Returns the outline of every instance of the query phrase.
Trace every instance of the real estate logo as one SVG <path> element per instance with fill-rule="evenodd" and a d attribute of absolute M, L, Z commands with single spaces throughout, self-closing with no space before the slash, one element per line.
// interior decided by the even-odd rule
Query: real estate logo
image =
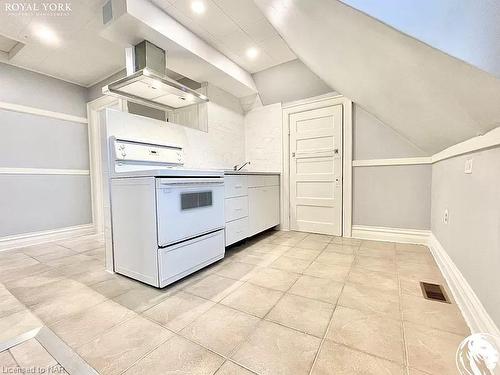
<path fill-rule="evenodd" d="M 500 339 L 492 335 L 483 333 L 478 333 L 470 336 L 463 340 L 458 349 L 456 355 L 456 361 L 458 369 L 462 375 L 490 375 L 497 374 L 500 369 L 497 365 L 499 361 L 499 357 Z"/>
<path fill-rule="evenodd" d="M 72 9 L 72 2 L 40 1 L 6 1 L 2 6 L 5 13 L 10 16 L 49 16 L 58 17 L 71 15 Z"/>

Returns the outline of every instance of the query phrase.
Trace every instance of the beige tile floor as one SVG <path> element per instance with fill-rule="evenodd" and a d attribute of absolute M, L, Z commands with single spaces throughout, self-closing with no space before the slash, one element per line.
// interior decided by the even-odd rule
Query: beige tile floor
<path fill-rule="evenodd" d="M 91 236 L 0 253 L 0 343 L 41 325 L 46 325 L 98 372 L 104 374 L 339 374 L 420 374 L 439 375 L 456 374 L 454 358 L 457 345 L 469 331 L 456 305 L 428 301 L 422 297 L 418 281 L 445 283 L 428 249 L 423 246 L 357 240 L 305 233 L 270 231 L 238 246 L 227 249 L 225 259 L 166 288 L 159 290 L 121 276 L 105 273 L 103 242 L 99 237 Z M 26 358 L 31 358 L 30 365 L 47 366 L 50 359 L 33 343 L 0 353 L 0 366 L 22 367 Z"/>
<path fill-rule="evenodd" d="M 25 373 L 40 374 L 68 374 L 64 369 L 56 360 L 40 343 L 36 338 L 32 338 L 26 341 L 0 353 L 0 373 L 17 374 L 22 374 L 24 370 Z"/>

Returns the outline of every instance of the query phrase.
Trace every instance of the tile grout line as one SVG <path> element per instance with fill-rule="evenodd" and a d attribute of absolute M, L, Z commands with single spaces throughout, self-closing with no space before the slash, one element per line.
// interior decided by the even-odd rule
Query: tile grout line
<path fill-rule="evenodd" d="M 168 330 L 169 332 L 173 333 L 172 335 L 160 343 L 150 350 L 145 353 L 145 354 L 141 356 L 134 362 L 129 366 L 122 371 L 121 370 L 120 375 L 125 373 L 143 359 L 156 350 L 162 345 L 169 341 L 175 337 L 175 332 Z"/>
<path fill-rule="evenodd" d="M 339 305 L 339 301 L 344 290 L 346 283 L 351 271 L 355 261 L 357 257 L 357 251 L 359 250 L 359 246 L 358 246 L 355 252 L 353 261 L 344 281 L 341 290 L 339 294 L 330 318 L 330 320 L 326 328 L 325 332 L 318 348 L 312 362 L 311 367 L 308 374 L 310 375 L 312 374 L 319 357 L 319 355 L 326 339 L 326 337 L 331 326 L 333 321 L 333 317 L 336 310 Z"/>
<path fill-rule="evenodd" d="M 408 371 L 406 365 L 406 358 L 403 358 L 403 363 L 372 353 L 366 351 L 346 344 L 344 343 L 335 341 L 335 339 L 330 340 L 326 338 L 329 329 L 333 321 L 333 315 L 329 324 L 323 340 L 322 341 L 320 350 L 326 340 L 334 342 L 335 344 L 343 346 L 352 350 L 366 354 L 366 355 L 381 359 L 382 360 L 391 362 L 399 366 L 402 366 L 406 372 Z M 344 284 L 344 287 L 346 284 L 352 269 L 352 266 L 350 271 L 346 277 L 346 281 Z M 335 310 L 339 307 L 345 307 L 337 302 Z M 396 321 L 397 320 L 389 316 L 384 318 Z M 356 252 L 355 258 L 361 256 Z M 314 361 L 313 368 L 315 364 L 316 364 L 317 360 Z M 377 313 L 376 315 L 383 316 L 383 315 Z M 357 250 L 361 250 L 359 246 Z M 310 375 L 313 369 L 312 367 L 311 370 Z M 399 287 L 399 281 L 398 283 L 398 289 Z M 318 354 L 320 351 L 318 349 Z M 355 309 L 359 311 L 361 310 Z M 346 307 L 349 308 L 353 307 Z M 340 295 L 339 298 L 340 301 Z M 402 321 L 399 322 L 402 323 Z"/>
<path fill-rule="evenodd" d="M 177 336 L 190 342 L 224 359 L 223 363 L 221 365 L 214 373 L 215 374 L 225 362 L 229 361 L 234 363 L 241 367 L 245 368 L 253 373 L 255 373 L 254 371 L 249 369 L 240 363 L 229 357 L 237 351 L 242 344 L 246 342 L 246 339 L 242 341 L 242 343 L 236 347 L 227 355 L 214 350 L 206 346 L 202 343 L 189 337 L 187 337 L 181 334 L 181 331 L 188 326 L 198 319 L 199 317 L 181 329 L 177 332 L 170 329 L 159 323 L 155 321 L 150 317 L 144 315 L 143 319 L 144 318 L 164 328 L 173 333 L 172 337 L 169 338 L 165 341 L 159 345 L 135 362 L 134 365 L 143 358 L 149 354 L 163 344 Z M 218 304 L 219 303 L 215 303 L 209 310 Z M 241 311 L 231 308 L 234 310 L 239 312 Z M 127 370 L 133 366 L 132 364 Z M 249 332 L 248 338 L 251 334 Z"/>
<path fill-rule="evenodd" d="M 398 283 L 398 293 L 399 305 L 401 325 L 400 325 L 403 343 L 403 349 L 404 361 L 405 371 L 407 375 L 409 375 L 409 357 L 407 344 L 405 327 L 404 322 L 403 305 L 402 294 L 401 279 L 399 269 L 399 264 L 396 258 L 396 272 Z M 396 257 L 397 259 L 397 252 Z"/>

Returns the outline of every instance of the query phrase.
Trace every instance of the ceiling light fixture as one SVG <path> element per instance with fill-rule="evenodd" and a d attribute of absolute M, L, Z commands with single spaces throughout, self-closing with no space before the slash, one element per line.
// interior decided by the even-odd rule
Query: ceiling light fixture
<path fill-rule="evenodd" d="M 150 87 L 153 89 L 160 89 L 162 84 L 159 80 L 154 79 L 152 82 Z"/>
<path fill-rule="evenodd" d="M 32 31 L 35 37 L 43 43 L 49 45 L 54 46 L 58 46 L 60 43 L 60 39 L 53 29 L 52 29 L 46 25 L 42 24 L 36 24 L 32 27 Z"/>
<path fill-rule="evenodd" d="M 193 1 L 191 4 L 191 9 L 194 13 L 198 14 L 202 14 L 204 13 L 206 9 L 205 5 L 203 1 Z"/>
<path fill-rule="evenodd" d="M 253 47 L 252 47 L 246 50 L 246 56 L 251 59 L 255 59 L 258 55 L 259 54 L 259 50 L 257 48 Z"/>

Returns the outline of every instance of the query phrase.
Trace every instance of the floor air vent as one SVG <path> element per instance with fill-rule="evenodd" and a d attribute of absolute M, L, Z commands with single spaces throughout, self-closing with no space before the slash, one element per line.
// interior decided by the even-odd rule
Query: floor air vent
<path fill-rule="evenodd" d="M 420 283 L 424 297 L 429 300 L 442 302 L 447 303 L 451 303 L 448 298 L 442 286 L 442 285 L 435 284 L 423 282 L 420 282 Z"/>

